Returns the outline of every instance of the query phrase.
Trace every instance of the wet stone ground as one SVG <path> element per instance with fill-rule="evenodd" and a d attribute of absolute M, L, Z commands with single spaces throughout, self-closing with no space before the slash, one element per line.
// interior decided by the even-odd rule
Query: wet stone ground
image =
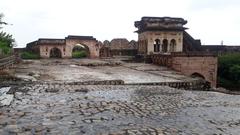
<path fill-rule="evenodd" d="M 0 107 L 0 135 L 17 134 L 21 135 L 44 134 L 65 135 L 69 134 L 78 135 L 82 134 L 115 135 L 170 135 L 179 134 L 188 135 L 207 134 L 211 135 L 230 134 L 238 135 L 240 132 L 240 98 L 236 95 L 228 95 L 214 92 L 192 91 L 179 90 L 163 86 L 133 86 L 123 85 L 119 86 L 101 85 L 74 85 L 43 83 L 45 84 L 30 84 L 23 86 L 16 87 L 10 91 L 14 94 L 14 99 L 10 106 Z"/>

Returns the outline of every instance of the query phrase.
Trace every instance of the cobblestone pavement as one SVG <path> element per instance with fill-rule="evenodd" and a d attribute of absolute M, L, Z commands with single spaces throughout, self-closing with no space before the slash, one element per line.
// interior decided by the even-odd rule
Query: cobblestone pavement
<path fill-rule="evenodd" d="M 197 91 L 189 91 L 179 90 L 167 87 L 159 86 L 133 86 L 123 85 L 119 86 L 101 85 L 72 85 L 43 83 L 45 84 L 31 84 L 14 88 L 9 93 L 14 93 L 14 99 L 11 105 L 0 108 L 0 134 L 18 134 L 22 135 L 33 134 L 52 134 L 60 135 L 73 134 L 80 135 L 78 134 L 129 135 L 150 135 L 195 134 L 214 134 L 218 135 L 223 134 L 240 134 L 240 96 L 228 95 L 220 93 Z"/>

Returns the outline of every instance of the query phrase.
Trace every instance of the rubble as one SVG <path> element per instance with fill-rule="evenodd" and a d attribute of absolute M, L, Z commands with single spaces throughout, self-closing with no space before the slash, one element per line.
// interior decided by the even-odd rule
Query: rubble
<path fill-rule="evenodd" d="M 13 100 L 13 97 L 15 97 L 11 94 L 7 94 L 7 92 L 12 88 L 10 87 L 2 87 L 4 88 L 0 88 L 0 107 L 3 106 L 9 106 Z"/>

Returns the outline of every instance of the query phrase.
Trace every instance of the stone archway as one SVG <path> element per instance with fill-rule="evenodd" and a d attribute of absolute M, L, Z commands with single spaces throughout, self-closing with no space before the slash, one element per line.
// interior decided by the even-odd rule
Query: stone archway
<path fill-rule="evenodd" d="M 55 47 L 51 49 L 50 52 L 50 58 L 62 58 L 62 54 L 60 49 Z"/>
<path fill-rule="evenodd" d="M 162 48 L 162 52 L 166 53 L 168 50 L 168 40 L 166 39 L 163 40 Z"/>
<path fill-rule="evenodd" d="M 190 77 L 197 78 L 205 80 L 205 77 L 201 74 L 196 72 L 190 75 L 192 76 Z"/>
<path fill-rule="evenodd" d="M 173 38 L 170 42 L 170 52 L 175 52 L 176 50 L 176 40 L 174 39 Z"/>
<path fill-rule="evenodd" d="M 212 84 L 210 84 L 212 83 L 208 81 L 202 74 L 196 72 L 192 74 L 191 75 L 192 78 L 196 78 L 200 81 L 201 85 L 201 89 L 206 90 L 210 89 Z"/>
<path fill-rule="evenodd" d="M 160 50 L 160 40 L 158 39 L 156 39 L 154 45 L 154 52 L 159 52 Z"/>
<path fill-rule="evenodd" d="M 89 58 L 98 58 L 99 56 L 99 52 L 100 46 L 97 40 L 94 38 L 90 36 L 70 36 L 72 35 L 69 36 L 65 38 L 66 44 L 66 45 L 69 49 L 70 53 L 69 52 L 69 57 L 72 57 L 72 52 L 73 48 L 77 45 L 80 45 L 86 47 L 86 49 L 88 53 L 87 53 Z"/>
<path fill-rule="evenodd" d="M 90 57 L 90 51 L 88 47 L 88 46 L 81 44 L 76 44 L 72 49 L 72 58 L 83 58 Z"/>

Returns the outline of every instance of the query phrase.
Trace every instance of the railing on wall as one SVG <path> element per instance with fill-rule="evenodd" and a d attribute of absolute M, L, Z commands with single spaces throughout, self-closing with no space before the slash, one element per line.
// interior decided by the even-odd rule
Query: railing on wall
<path fill-rule="evenodd" d="M 154 54 L 152 55 L 151 56 L 151 57 L 153 64 L 158 64 L 156 65 L 171 67 L 172 65 L 172 56 L 170 55 Z"/>
<path fill-rule="evenodd" d="M 177 63 L 173 63 L 173 58 L 176 57 L 217 57 L 217 55 L 212 53 L 206 52 L 172 52 L 168 54 L 154 54 L 150 55 L 152 63 L 155 64 L 162 66 L 172 67 L 174 64 L 177 65 L 175 64 Z"/>
<path fill-rule="evenodd" d="M 217 57 L 217 54 L 216 53 L 206 52 L 197 51 L 199 52 L 195 51 L 192 51 L 194 52 L 173 52 L 172 51 L 171 56 L 176 57 Z"/>
<path fill-rule="evenodd" d="M 2 70 L 6 68 L 8 68 L 13 65 L 16 61 L 16 56 L 14 55 L 6 57 L 3 58 L 0 58 L 0 70 Z"/>

